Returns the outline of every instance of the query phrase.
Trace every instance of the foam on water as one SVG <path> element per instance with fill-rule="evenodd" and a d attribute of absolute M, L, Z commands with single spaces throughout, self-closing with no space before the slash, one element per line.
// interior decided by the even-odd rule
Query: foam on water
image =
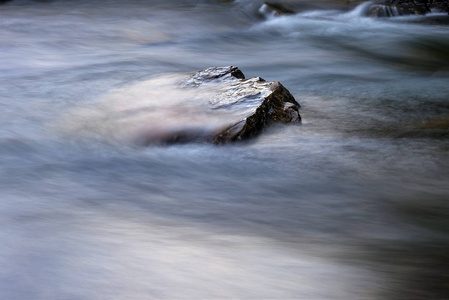
<path fill-rule="evenodd" d="M 374 2 L 370 1 L 368 1 L 363 3 L 362 3 L 357 6 L 351 11 L 347 13 L 342 14 L 342 18 L 353 19 L 357 19 L 361 18 L 366 17 L 366 14 L 369 8 Z"/>
<path fill-rule="evenodd" d="M 239 85 L 239 89 L 230 87 L 228 81 L 204 83 L 198 86 L 191 86 L 183 84 L 189 76 L 186 74 L 161 76 L 119 89 L 103 96 L 90 105 L 70 111 L 55 125 L 56 129 L 62 132 L 88 136 L 95 135 L 111 142 L 121 142 L 146 145 L 161 142 L 173 136 L 180 135 L 204 137 L 213 136 L 221 130 L 242 120 L 253 113 L 254 105 L 258 104 L 260 99 L 271 93 L 271 89 L 257 78 L 249 79 Z M 252 91 L 253 85 L 257 95 L 252 102 L 249 94 L 238 94 Z M 240 101 L 243 96 L 246 101 Z"/>

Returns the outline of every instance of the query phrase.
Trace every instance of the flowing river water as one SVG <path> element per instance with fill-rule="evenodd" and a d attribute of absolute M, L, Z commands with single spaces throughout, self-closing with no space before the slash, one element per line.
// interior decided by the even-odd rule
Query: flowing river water
<path fill-rule="evenodd" d="M 15 0 L 0 6 L 0 299 L 429 299 L 444 299 L 449 293 L 449 139 L 449 26 L 434 21 L 444 15 L 394 17 L 389 19 L 364 17 L 368 3 L 357 6 L 329 2 L 297 3 L 297 14 L 277 17 L 263 12 L 261 1 L 166 0 L 50 1 Z M 208 66 L 238 66 L 248 78 L 255 76 L 280 81 L 301 104 L 302 125 L 272 126 L 252 142 L 224 146 L 193 144 L 140 147 L 134 137 L 145 131 L 156 131 L 167 123 L 178 128 L 194 121 L 197 126 L 208 126 L 198 113 L 207 95 L 178 91 L 176 81 Z"/>

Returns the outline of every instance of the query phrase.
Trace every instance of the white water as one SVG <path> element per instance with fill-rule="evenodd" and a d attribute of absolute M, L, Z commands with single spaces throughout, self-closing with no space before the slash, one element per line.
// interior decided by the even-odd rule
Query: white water
<path fill-rule="evenodd" d="M 449 27 L 422 23 L 425 17 L 402 17 L 398 19 L 371 19 L 363 16 L 366 4 L 346 12 L 335 8 L 300 12 L 295 15 L 262 19 L 257 1 L 220 2 L 210 1 L 56 1 L 47 3 L 17 0 L 0 6 L 0 299 L 148 299 L 198 298 L 351 299 L 444 298 L 447 259 L 448 163 L 447 121 L 449 116 L 447 51 Z M 206 92 L 178 90 L 175 83 L 190 73 L 211 66 L 238 65 L 246 75 L 281 81 L 301 104 L 302 126 L 275 126 L 251 143 L 221 147 L 198 144 L 143 148 L 136 145 L 135 135 L 169 128 L 209 126 L 201 105 L 209 100 Z"/>

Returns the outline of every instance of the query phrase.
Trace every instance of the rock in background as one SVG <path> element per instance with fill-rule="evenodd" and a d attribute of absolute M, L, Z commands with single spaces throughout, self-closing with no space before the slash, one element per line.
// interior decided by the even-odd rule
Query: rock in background
<path fill-rule="evenodd" d="M 424 15 L 430 12 L 449 12 L 448 1 L 446 0 L 442 1 L 436 0 L 388 0 L 371 5 L 367 13 L 368 16 L 381 17 L 388 17 L 404 15 L 414 15 L 412 14 Z"/>

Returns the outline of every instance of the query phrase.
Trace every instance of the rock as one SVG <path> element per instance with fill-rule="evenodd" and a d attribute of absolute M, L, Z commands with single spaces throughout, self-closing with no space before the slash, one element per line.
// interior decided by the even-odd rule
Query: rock
<path fill-rule="evenodd" d="M 374 4 L 369 7 L 367 14 L 368 16 L 379 17 L 388 17 L 406 15 L 424 15 L 430 12 L 449 12 L 449 8 L 448 4 L 446 0 L 422 0 L 418 1 L 408 0 L 386 0 L 383 2 Z"/>
<path fill-rule="evenodd" d="M 410 15 L 417 14 L 424 15 L 427 11 L 425 9 L 417 6 L 410 6 L 394 4 L 375 4 L 370 6 L 367 12 L 367 16 L 376 17 L 389 17 L 406 15 Z"/>
<path fill-rule="evenodd" d="M 262 6 L 259 11 L 263 14 L 266 15 L 280 16 L 281 15 L 288 15 L 295 14 L 295 11 L 290 7 L 286 5 L 281 3 L 265 2 Z"/>
<path fill-rule="evenodd" d="M 259 77 L 244 79 L 243 73 L 236 67 L 231 66 L 227 67 L 209 68 L 195 74 L 185 82 L 189 85 L 195 84 L 195 86 L 212 81 L 225 85 L 223 91 L 210 101 L 210 109 L 241 116 L 240 119 L 234 122 L 211 137 L 211 141 L 216 144 L 220 144 L 247 139 L 256 136 L 268 125 L 274 122 L 288 123 L 293 122 L 300 122 L 301 119 L 298 110 L 300 106 L 296 101 L 289 91 L 278 82 L 268 82 Z"/>
<path fill-rule="evenodd" d="M 211 104 L 211 108 L 217 110 L 232 110 L 244 115 L 242 119 L 229 126 L 215 136 L 212 143 L 219 144 L 248 139 L 257 136 L 265 128 L 272 123 L 278 122 L 283 123 L 300 122 L 301 119 L 298 110 L 300 106 L 296 101 L 289 91 L 278 82 L 268 82 L 259 77 L 248 79 L 230 83 L 228 90 L 216 98 Z"/>
<path fill-rule="evenodd" d="M 229 116 L 228 125 L 205 133 L 204 131 L 199 134 L 191 131 L 186 132 L 183 130 L 165 137 L 165 143 L 188 142 L 210 142 L 216 144 L 222 144 L 249 139 L 258 135 L 268 126 L 273 123 L 300 123 L 301 119 L 298 110 L 300 105 L 286 88 L 280 83 L 276 81 L 266 81 L 259 77 L 245 79 L 244 74 L 236 67 L 231 66 L 227 67 L 216 67 L 208 68 L 193 75 L 181 85 L 185 88 L 198 88 L 201 84 L 201 88 L 218 88 L 218 93 L 209 102 L 209 109 L 215 114 Z"/>
<path fill-rule="evenodd" d="M 61 121 L 59 126 L 62 131 L 104 138 L 111 142 L 128 143 L 139 146 L 201 143 L 224 144 L 249 139 L 256 136 L 272 123 L 300 123 L 301 119 L 298 110 L 300 106 L 286 88 L 276 81 L 266 81 L 259 77 L 247 79 L 236 66 L 209 68 L 189 76 L 181 74 L 166 74 L 123 87 L 101 97 L 92 106 L 75 109 L 69 112 Z"/>
<path fill-rule="evenodd" d="M 219 80 L 221 81 L 228 80 L 241 79 L 245 79 L 244 74 L 237 67 L 231 66 L 226 67 L 211 67 L 204 70 L 200 71 L 193 75 L 187 80 L 183 84 L 183 86 L 197 86 L 203 83 Z"/>

